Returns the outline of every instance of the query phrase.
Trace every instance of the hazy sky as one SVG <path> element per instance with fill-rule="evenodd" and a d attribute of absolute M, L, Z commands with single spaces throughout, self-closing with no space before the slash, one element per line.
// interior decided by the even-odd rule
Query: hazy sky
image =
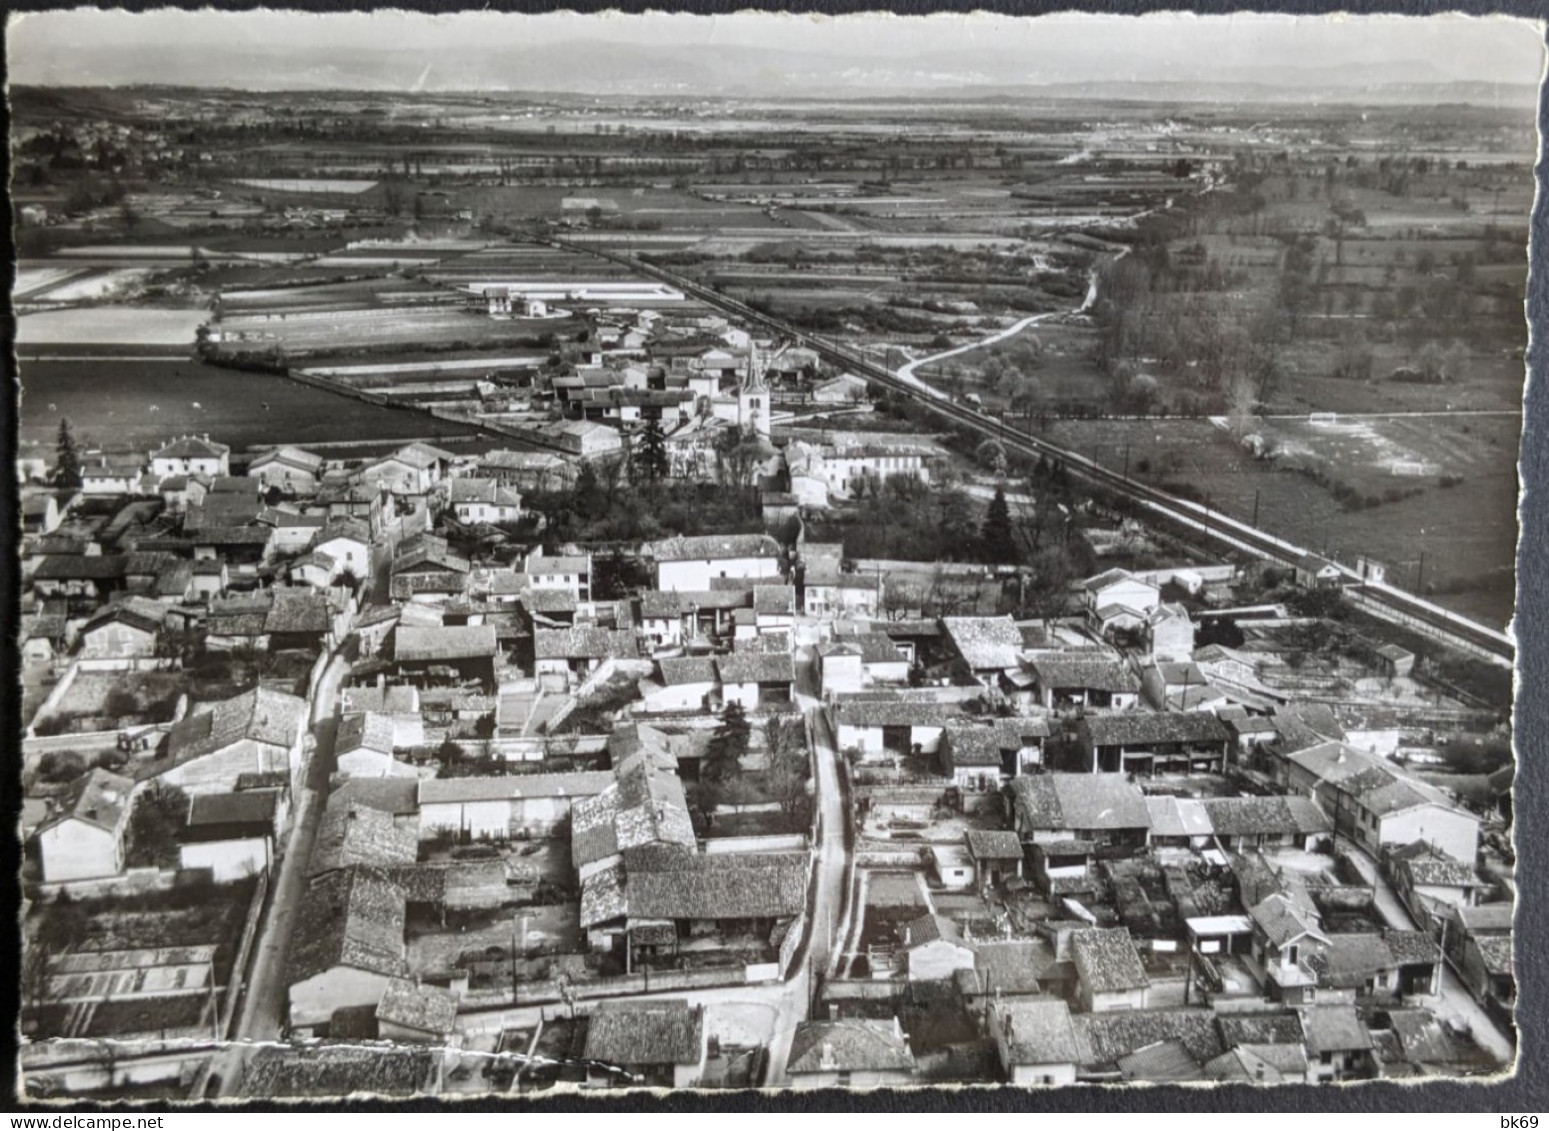
<path fill-rule="evenodd" d="M 278 12 L 229 13 L 167 11 L 143 14 L 78 10 L 14 16 L 8 29 L 10 80 L 19 83 L 228 82 L 258 88 L 369 84 L 380 59 L 410 55 L 437 74 L 441 89 L 455 88 L 462 67 L 473 73 L 510 51 L 513 71 L 534 48 L 546 48 L 555 59 L 575 55 L 578 87 L 586 86 L 586 47 L 601 42 L 642 49 L 696 48 L 707 52 L 777 49 L 831 56 L 836 65 L 864 68 L 960 54 L 970 67 L 976 54 L 984 58 L 976 81 L 1039 81 L 1018 71 L 1016 56 L 1044 58 L 1063 52 L 1106 60 L 1092 79 L 1241 78 L 1243 69 L 1260 69 L 1268 82 L 1282 69 L 1347 67 L 1352 84 L 1374 63 L 1422 62 L 1425 80 L 1538 81 L 1544 44 L 1542 25 L 1506 17 L 1307 16 L 1246 14 L 1202 17 L 1160 13 L 1139 18 L 1071 13 L 1027 19 L 990 15 L 816 17 L 749 13 L 719 16 L 550 13 L 530 16 L 472 12 L 441 16 L 406 13 L 310 15 Z M 218 59 L 228 78 L 210 77 Z M 524 86 L 519 72 L 509 85 Z"/>

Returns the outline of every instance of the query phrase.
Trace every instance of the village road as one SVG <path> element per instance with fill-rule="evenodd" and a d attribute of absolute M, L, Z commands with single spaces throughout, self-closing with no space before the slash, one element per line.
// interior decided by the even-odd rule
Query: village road
<path fill-rule="evenodd" d="M 1441 969 L 1440 995 L 1435 1010 L 1438 1015 L 1468 1029 L 1478 1044 L 1507 1065 L 1514 1064 L 1516 1055 L 1514 1042 L 1477 1003 L 1451 967 L 1443 962 Z M 1365 880 L 1373 886 L 1377 910 L 1390 928 L 1408 931 L 1418 929 L 1413 918 L 1399 899 L 1374 859 L 1357 848 L 1348 855 Z"/>
<path fill-rule="evenodd" d="M 219 1095 L 232 1096 L 240 1084 L 242 1064 L 254 1043 L 277 1041 L 283 1035 L 286 1010 L 285 968 L 293 933 L 306 887 L 307 866 L 326 805 L 329 776 L 333 767 L 334 713 L 339 689 L 350 667 L 346 654 L 347 645 L 334 653 L 320 678 L 311 705 L 310 724 L 317 743 L 303 771 L 303 785 L 295 806 L 290 834 L 278 872 L 274 876 L 270 902 L 251 961 L 250 974 L 232 1044 L 216 1057 L 210 1076 L 219 1076 Z"/>

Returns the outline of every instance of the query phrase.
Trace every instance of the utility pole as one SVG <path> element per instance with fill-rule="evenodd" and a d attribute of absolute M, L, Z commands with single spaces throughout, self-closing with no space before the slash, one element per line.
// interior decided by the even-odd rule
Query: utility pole
<path fill-rule="evenodd" d="M 1424 592 L 1423 583 L 1424 574 L 1425 554 L 1423 548 L 1419 555 L 1417 574 L 1416 587 L 1417 595 L 1423 596 Z"/>
<path fill-rule="evenodd" d="M 1128 478 L 1128 473 L 1130 458 L 1130 445 L 1126 442 L 1124 450 L 1124 459 L 1122 476 L 1126 481 Z"/>
<path fill-rule="evenodd" d="M 1255 489 L 1253 508 L 1253 517 L 1250 525 L 1256 529 L 1258 525 L 1259 511 L 1260 493 L 1259 489 Z"/>

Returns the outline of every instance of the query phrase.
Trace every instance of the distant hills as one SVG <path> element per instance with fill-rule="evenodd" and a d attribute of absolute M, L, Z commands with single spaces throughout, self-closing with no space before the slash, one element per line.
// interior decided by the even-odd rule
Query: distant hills
<path fill-rule="evenodd" d="M 1099 44 L 1049 46 L 1030 51 L 954 50 L 887 58 L 775 48 L 682 46 L 641 47 L 623 41 L 578 41 L 461 52 L 448 59 L 412 46 L 360 49 L 297 41 L 284 47 L 257 43 L 219 52 L 179 52 L 157 71 L 163 81 L 183 86 L 255 90 L 330 90 L 418 92 L 561 92 L 606 96 L 878 98 L 929 95 L 935 97 L 1019 97 L 1159 101 L 1305 101 L 1389 104 L 1456 102 L 1533 107 L 1538 91 L 1533 83 L 1461 81 L 1431 60 L 1379 59 L 1353 66 L 1279 66 L 1269 68 L 1107 51 Z M 31 51 L 26 59 L 13 59 L 13 83 L 78 86 L 115 86 L 146 82 L 145 52 L 80 47 Z"/>

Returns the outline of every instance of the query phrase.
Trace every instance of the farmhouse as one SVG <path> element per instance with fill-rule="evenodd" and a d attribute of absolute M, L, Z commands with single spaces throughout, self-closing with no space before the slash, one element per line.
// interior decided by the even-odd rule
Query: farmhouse
<path fill-rule="evenodd" d="M 412 766 L 394 758 L 394 724 L 391 716 L 373 712 L 362 712 L 343 715 L 339 721 L 335 744 L 337 772 L 348 777 L 414 777 L 416 772 Z"/>
<path fill-rule="evenodd" d="M 593 563 L 591 554 L 563 555 L 543 555 L 539 549 L 528 557 L 523 568 L 527 585 L 536 590 L 568 592 L 577 602 L 590 600 Z"/>
<path fill-rule="evenodd" d="M 738 702 L 747 710 L 754 710 L 774 704 L 789 703 L 795 675 L 793 657 L 788 653 L 735 652 L 715 658 L 716 669 L 721 685 L 721 695 L 724 703 Z"/>
<path fill-rule="evenodd" d="M 1123 569 L 1112 569 L 1082 582 L 1083 606 L 1090 624 L 1101 633 L 1116 629 L 1137 630 L 1145 624 L 1149 615 L 1160 603 L 1160 589 Z"/>
<path fill-rule="evenodd" d="M 974 723 L 953 724 L 946 727 L 939 751 L 941 770 L 961 788 L 976 791 L 996 790 L 1006 780 L 1019 775 L 1028 767 L 1040 765 L 1042 758 L 1042 744 L 1053 733 L 1048 720 L 1041 718 L 1005 718 L 993 720 L 989 725 Z"/>
<path fill-rule="evenodd" d="M 643 709 L 649 711 L 701 711 L 709 709 L 711 698 L 719 684 L 715 660 L 709 657 L 681 657 L 658 660 L 659 681 L 642 681 Z"/>
<path fill-rule="evenodd" d="M 166 608 L 158 602 L 139 597 L 130 597 L 122 601 L 109 604 L 87 622 L 80 630 L 78 640 L 81 656 L 91 658 L 117 658 L 144 657 L 154 655 Z"/>
<path fill-rule="evenodd" d="M 997 684 L 1000 672 L 1018 668 L 1023 645 L 1021 631 L 1010 616 L 995 617 L 941 617 L 942 629 L 962 668 L 975 677 L 992 685 Z"/>
<path fill-rule="evenodd" d="M 540 683 L 548 690 L 564 691 L 573 683 L 581 683 L 609 658 L 633 658 L 637 653 L 637 642 L 631 630 L 610 630 L 592 626 L 574 626 L 569 628 L 552 630 L 537 629 L 534 634 L 535 671 Z"/>
<path fill-rule="evenodd" d="M 574 467 L 569 461 L 551 452 L 538 452 L 498 450 L 488 452 L 479 458 L 476 468 L 476 475 L 495 480 L 505 486 L 526 492 L 543 492 L 560 490 L 570 486 L 574 478 Z"/>
<path fill-rule="evenodd" d="M 403 979 L 394 979 L 389 982 L 375 1011 L 378 1035 L 381 1040 L 445 1047 L 454 1030 L 457 1010 L 457 997 L 448 990 Z"/>

